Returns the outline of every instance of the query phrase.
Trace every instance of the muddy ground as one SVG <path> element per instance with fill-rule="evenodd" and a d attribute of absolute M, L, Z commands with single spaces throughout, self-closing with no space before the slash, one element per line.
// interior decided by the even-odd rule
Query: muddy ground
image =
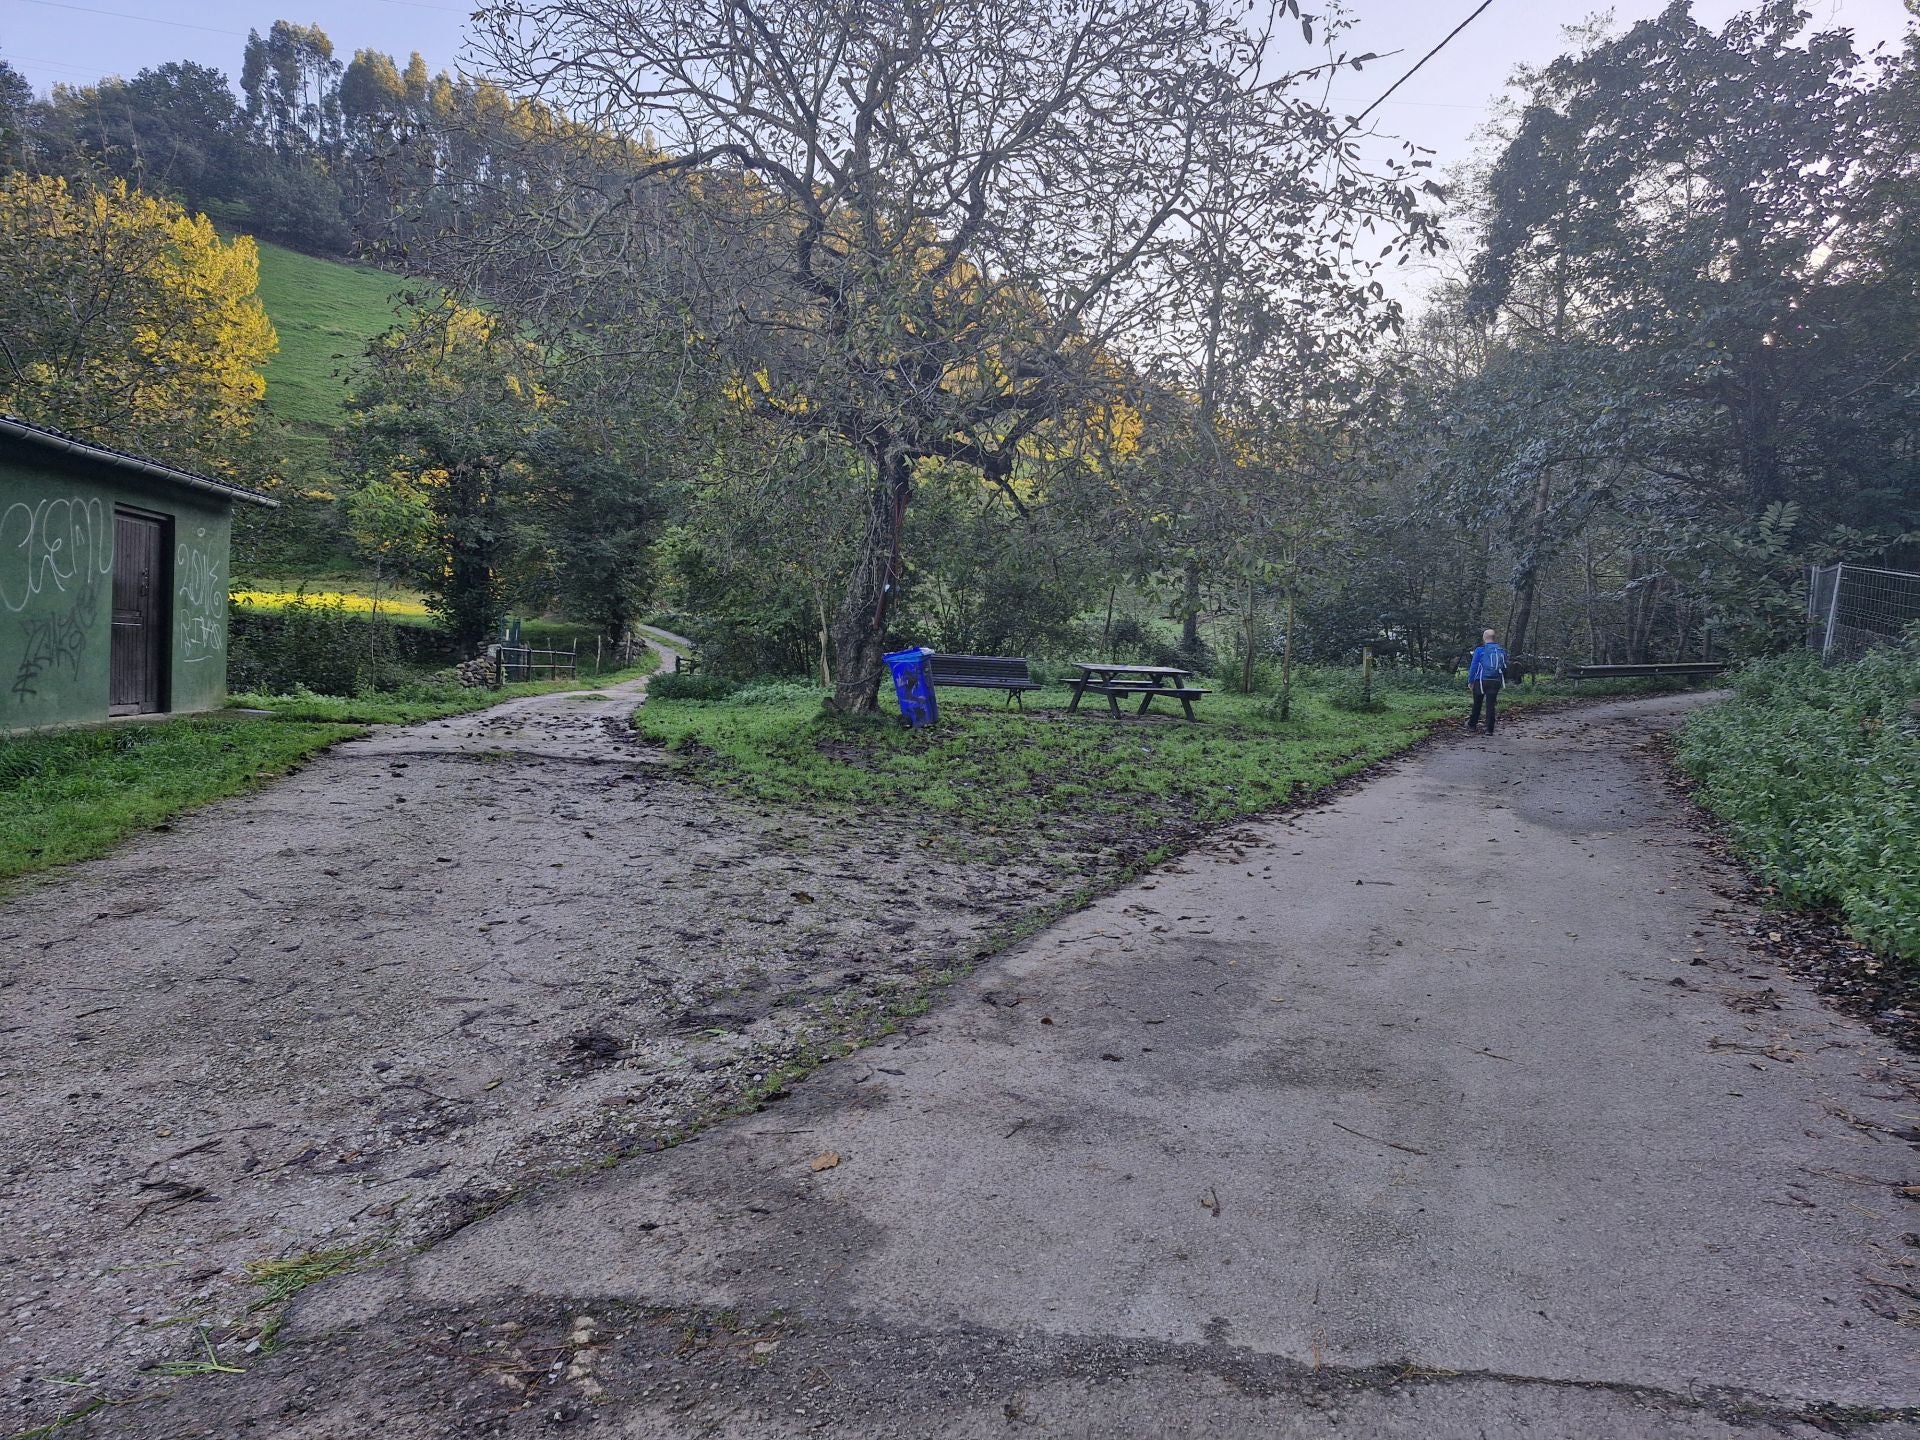
<path fill-rule="evenodd" d="M 927 983 L 1057 903 L 1060 870 L 962 865 L 898 819 L 763 814 L 678 779 L 626 724 L 644 681 L 592 696 L 543 697 L 343 744 L 277 785 L 213 806 L 0 901 L 0 1210 L 0 1435 L 51 1420 L 93 1396 L 138 1394 L 164 1385 L 157 1366 L 250 1362 L 279 1309 L 246 1267 L 307 1256 L 317 1268 L 445 1235 L 530 1184 L 673 1141 L 845 1038 L 880 1033 L 923 1004 Z"/>

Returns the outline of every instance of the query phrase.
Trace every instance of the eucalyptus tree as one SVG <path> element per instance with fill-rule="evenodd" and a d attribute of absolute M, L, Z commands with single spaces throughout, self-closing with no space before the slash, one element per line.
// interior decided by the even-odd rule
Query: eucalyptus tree
<path fill-rule="evenodd" d="M 476 55 L 504 83 L 627 147 L 549 203 L 529 204 L 509 234 L 548 309 L 583 315 L 640 287 L 676 292 L 690 333 L 717 356 L 736 402 L 786 430 L 833 439 L 862 457 L 870 475 L 833 627 L 836 706 L 850 712 L 874 708 L 906 510 L 922 463 L 963 464 L 1020 504 L 1016 476 L 1043 432 L 1095 413 L 1126 381 L 1130 355 L 1159 333 L 1185 282 L 1178 253 L 1196 229 L 1196 209 L 1229 160 L 1242 187 L 1262 198 L 1261 234 L 1284 238 L 1311 264 L 1339 265 L 1364 222 L 1399 228 L 1417 208 L 1413 184 L 1366 174 L 1339 122 L 1308 94 L 1351 60 L 1312 49 L 1313 24 L 1294 0 L 1210 5 L 1184 0 L 977 0 L 824 0 L 772 7 L 753 0 L 497 0 L 476 13 Z"/>

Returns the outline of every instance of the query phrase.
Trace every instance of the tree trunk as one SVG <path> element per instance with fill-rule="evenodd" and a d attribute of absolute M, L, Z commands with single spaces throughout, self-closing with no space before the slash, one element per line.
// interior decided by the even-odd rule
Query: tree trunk
<path fill-rule="evenodd" d="M 1295 601 L 1293 592 L 1290 586 L 1287 596 L 1287 616 L 1282 659 L 1283 663 L 1278 716 L 1282 720 L 1290 719 L 1291 683 L 1291 667 L 1294 635 L 1295 613 Z"/>
<path fill-rule="evenodd" d="M 1506 646 L 1517 661 L 1525 650 L 1537 593 L 1540 553 L 1545 541 L 1546 523 L 1551 497 L 1552 477 L 1551 468 L 1542 468 L 1530 513 L 1525 568 L 1516 585 L 1514 609 Z"/>
<path fill-rule="evenodd" d="M 1200 577 L 1198 561 L 1191 560 L 1185 565 L 1182 598 L 1182 622 L 1180 648 L 1182 654 L 1190 660 L 1197 655 L 1199 643 L 1197 625 L 1200 602 Z"/>
<path fill-rule="evenodd" d="M 1245 616 L 1245 651 L 1242 680 L 1242 693 L 1249 695 L 1254 693 L 1255 646 L 1256 640 L 1256 594 L 1254 584 L 1250 581 L 1247 587 L 1247 598 Z"/>
<path fill-rule="evenodd" d="M 1508 628 L 1507 647 L 1516 658 L 1522 653 L 1531 621 L 1537 585 L 1537 570 L 1530 566 L 1523 574 L 1516 586 L 1513 609 Z"/>
<path fill-rule="evenodd" d="M 891 448 L 874 457 L 876 478 L 860 548 L 833 629 L 833 647 L 837 662 L 832 708 L 844 714 L 867 714 L 878 709 L 878 694 L 885 667 L 883 659 L 888 615 L 898 583 L 900 538 L 911 481 L 911 461 L 905 453 Z"/>
<path fill-rule="evenodd" d="M 1479 643 L 1479 631 L 1484 624 L 1490 584 L 1491 530 L 1481 529 L 1478 538 L 1479 544 L 1468 581 L 1467 590 L 1468 603 L 1465 608 L 1468 619 L 1467 649 L 1471 649 Z"/>
<path fill-rule="evenodd" d="M 820 662 L 823 688 L 832 689 L 833 683 L 830 661 L 830 624 L 824 590 L 816 590 L 815 599 L 819 621 L 818 641 L 820 646 Z"/>
<path fill-rule="evenodd" d="M 1598 634 L 1595 610 L 1597 594 L 1597 583 L 1592 540 L 1589 536 L 1585 544 L 1583 558 L 1585 589 L 1584 601 L 1588 646 L 1587 664 L 1600 664 Z"/>
<path fill-rule="evenodd" d="M 1650 662 L 1653 658 L 1652 648 L 1654 632 L 1657 625 L 1661 585 L 1661 580 L 1657 571 L 1651 572 L 1651 577 L 1645 589 L 1644 599 L 1634 640 L 1632 660 L 1636 663 Z"/>

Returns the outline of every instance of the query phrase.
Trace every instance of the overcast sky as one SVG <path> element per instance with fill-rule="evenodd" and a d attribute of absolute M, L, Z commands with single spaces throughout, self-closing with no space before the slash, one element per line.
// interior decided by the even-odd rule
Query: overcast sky
<path fill-rule="evenodd" d="M 459 65 L 468 6 L 451 0 L 274 0 L 0 0 L 0 53 L 42 90 L 56 82 L 82 83 L 185 57 L 237 74 L 246 33 L 282 17 L 321 24 L 343 60 L 360 47 L 380 48 L 402 61 L 417 49 L 435 70 Z M 1494 0 L 1490 8 L 1375 113 L 1380 126 L 1435 150 L 1436 169 L 1443 171 L 1470 155 L 1475 132 L 1516 65 L 1545 63 L 1563 49 L 1563 30 L 1601 8 L 1587 0 Z M 1349 113 L 1364 107 L 1473 10 L 1477 0 L 1350 0 L 1356 25 L 1348 49 L 1401 52 L 1343 80 L 1334 91 L 1335 109 Z M 1908 20 L 1900 0 L 1809 0 L 1819 24 L 1853 29 L 1860 48 L 1899 44 Z M 1621 26 L 1663 9 L 1664 0 L 1619 0 L 1612 12 Z M 1716 26 L 1742 7 L 1733 0 L 1695 0 L 1700 20 Z"/>

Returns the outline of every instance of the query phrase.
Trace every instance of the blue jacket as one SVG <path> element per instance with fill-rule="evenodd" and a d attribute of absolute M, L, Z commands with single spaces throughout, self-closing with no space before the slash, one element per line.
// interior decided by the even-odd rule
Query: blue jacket
<path fill-rule="evenodd" d="M 1503 681 L 1508 657 L 1503 647 L 1497 643 L 1487 643 L 1478 647 L 1472 652 L 1469 669 L 1469 682 L 1476 683 L 1490 679 Z"/>

